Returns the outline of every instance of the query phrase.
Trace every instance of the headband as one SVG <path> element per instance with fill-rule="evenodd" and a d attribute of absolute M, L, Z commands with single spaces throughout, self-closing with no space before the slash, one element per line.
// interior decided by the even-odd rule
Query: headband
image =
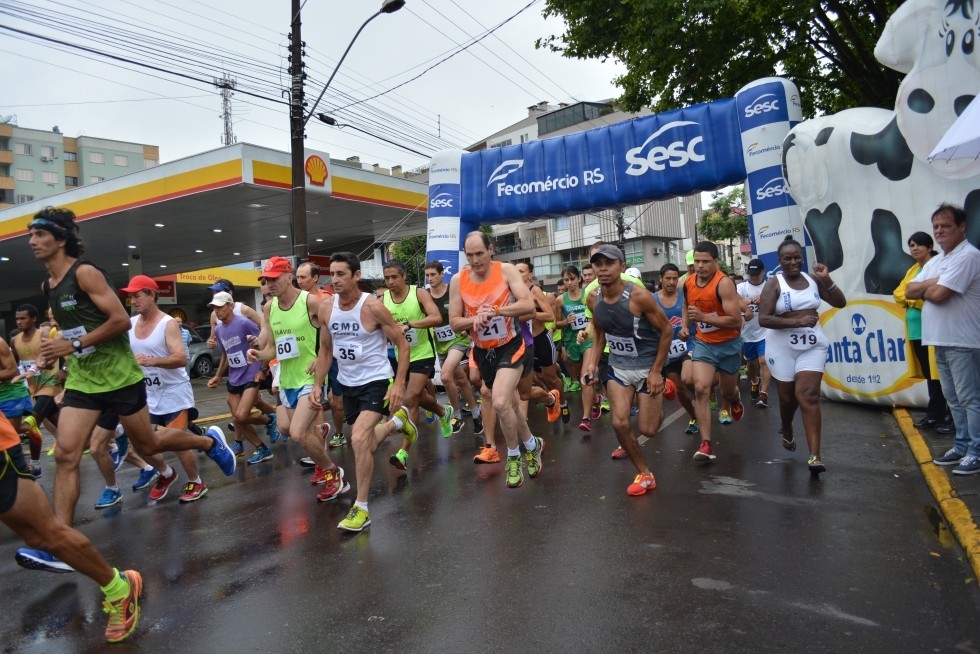
<path fill-rule="evenodd" d="M 58 223 L 42 218 L 35 218 L 28 226 L 28 230 L 33 229 L 42 229 L 50 232 L 59 239 L 70 240 L 75 236 Z"/>

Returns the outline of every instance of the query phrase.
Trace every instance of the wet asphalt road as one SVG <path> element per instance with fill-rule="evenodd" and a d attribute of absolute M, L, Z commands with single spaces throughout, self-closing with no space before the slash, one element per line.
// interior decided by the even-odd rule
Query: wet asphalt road
<path fill-rule="evenodd" d="M 572 425 L 547 425 L 543 409 L 532 410 L 532 427 L 547 440 L 543 473 L 517 490 L 505 488 L 502 467 L 472 464 L 477 445 L 469 426 L 451 439 L 441 439 L 434 424 L 424 427 L 406 475 L 386 464 L 397 445 L 389 440 L 379 451 L 371 493 L 371 527 L 357 535 L 335 529 L 354 499 L 354 490 L 335 503 L 317 504 L 296 444 L 276 444 L 274 460 L 224 476 L 203 456 L 200 467 L 211 492 L 197 504 L 179 505 L 176 486 L 158 506 L 129 490 L 137 471 L 123 467 L 118 482 L 126 490 L 123 503 L 100 513 L 91 508 L 103 486 L 91 459 L 84 458 L 77 525 L 115 566 L 139 568 L 146 580 L 142 622 L 132 642 L 110 647 L 104 643 L 100 595 L 94 583 L 79 575 L 57 575 L 20 569 L 12 559 L 19 542 L 0 526 L 0 575 L 4 609 L 0 617 L 0 649 L 4 652 L 490 652 L 787 652 L 903 652 L 980 650 L 980 592 L 958 550 L 942 527 L 931 497 L 891 415 L 875 408 L 824 402 L 824 477 L 813 481 L 805 465 L 805 447 L 790 455 L 779 446 L 777 413 L 748 407 L 743 422 L 715 428 L 716 462 L 692 464 L 696 438 L 682 433 L 687 420 L 668 402 L 669 425 L 642 448 L 658 480 L 658 489 L 639 499 L 624 494 L 634 474 L 629 463 L 608 458 L 615 439 L 606 416 L 589 437 L 578 430 L 574 400 Z M 202 416 L 224 412 L 221 393 L 202 391 L 196 382 Z M 353 484 L 353 454 L 346 448 L 333 452 Z M 54 463 L 48 458 L 42 484 L 50 492 Z"/>

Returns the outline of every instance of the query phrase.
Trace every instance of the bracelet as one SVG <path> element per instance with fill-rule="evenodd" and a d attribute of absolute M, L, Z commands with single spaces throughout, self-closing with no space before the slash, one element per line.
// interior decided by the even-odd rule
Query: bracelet
<path fill-rule="evenodd" d="M 835 282 L 834 284 L 827 288 L 828 293 L 835 291 L 833 290 L 838 290 L 838 286 Z"/>

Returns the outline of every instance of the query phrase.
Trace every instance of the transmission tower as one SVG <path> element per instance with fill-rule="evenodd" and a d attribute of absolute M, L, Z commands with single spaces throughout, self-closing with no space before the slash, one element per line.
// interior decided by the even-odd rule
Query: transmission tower
<path fill-rule="evenodd" d="M 237 81 L 225 72 L 220 80 L 215 78 L 213 83 L 217 88 L 221 89 L 223 130 L 222 139 L 222 145 L 230 145 L 237 142 L 237 138 L 234 133 L 233 126 L 232 105 L 231 100 L 233 92 L 237 85 Z"/>

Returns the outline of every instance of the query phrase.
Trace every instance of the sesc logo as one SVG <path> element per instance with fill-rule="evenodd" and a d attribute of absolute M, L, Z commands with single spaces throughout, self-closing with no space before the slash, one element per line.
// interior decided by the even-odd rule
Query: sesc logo
<path fill-rule="evenodd" d="M 524 164 L 524 160 L 506 160 L 493 171 L 486 185 L 488 188 L 496 181 L 502 180 L 512 173 L 522 168 Z"/>
<path fill-rule="evenodd" d="M 862 314 L 856 313 L 851 317 L 851 331 L 857 336 L 863 335 L 867 328 L 867 322 L 865 318 Z"/>
<path fill-rule="evenodd" d="M 781 176 L 772 178 L 760 187 L 755 190 L 755 200 L 759 201 L 781 196 L 788 193 L 785 180 Z"/>
<path fill-rule="evenodd" d="M 774 94 L 768 93 L 759 96 L 748 104 L 745 109 L 745 117 L 749 118 L 779 109 L 779 98 Z"/>
<path fill-rule="evenodd" d="M 450 193 L 445 193 L 440 193 L 433 197 L 430 203 L 430 208 L 453 208 L 453 197 Z"/>
<path fill-rule="evenodd" d="M 625 170 L 626 174 L 633 176 L 639 176 L 645 174 L 648 170 L 663 171 L 668 165 L 672 168 L 682 167 L 691 161 L 698 162 L 703 162 L 705 158 L 704 154 L 698 153 L 695 148 L 704 141 L 700 134 L 686 143 L 680 139 L 665 145 L 655 145 L 643 154 L 648 145 L 670 130 L 681 127 L 694 125 L 700 127 L 698 123 L 691 121 L 672 121 L 662 127 L 644 141 L 641 146 L 627 150 L 625 157 L 630 166 Z"/>

